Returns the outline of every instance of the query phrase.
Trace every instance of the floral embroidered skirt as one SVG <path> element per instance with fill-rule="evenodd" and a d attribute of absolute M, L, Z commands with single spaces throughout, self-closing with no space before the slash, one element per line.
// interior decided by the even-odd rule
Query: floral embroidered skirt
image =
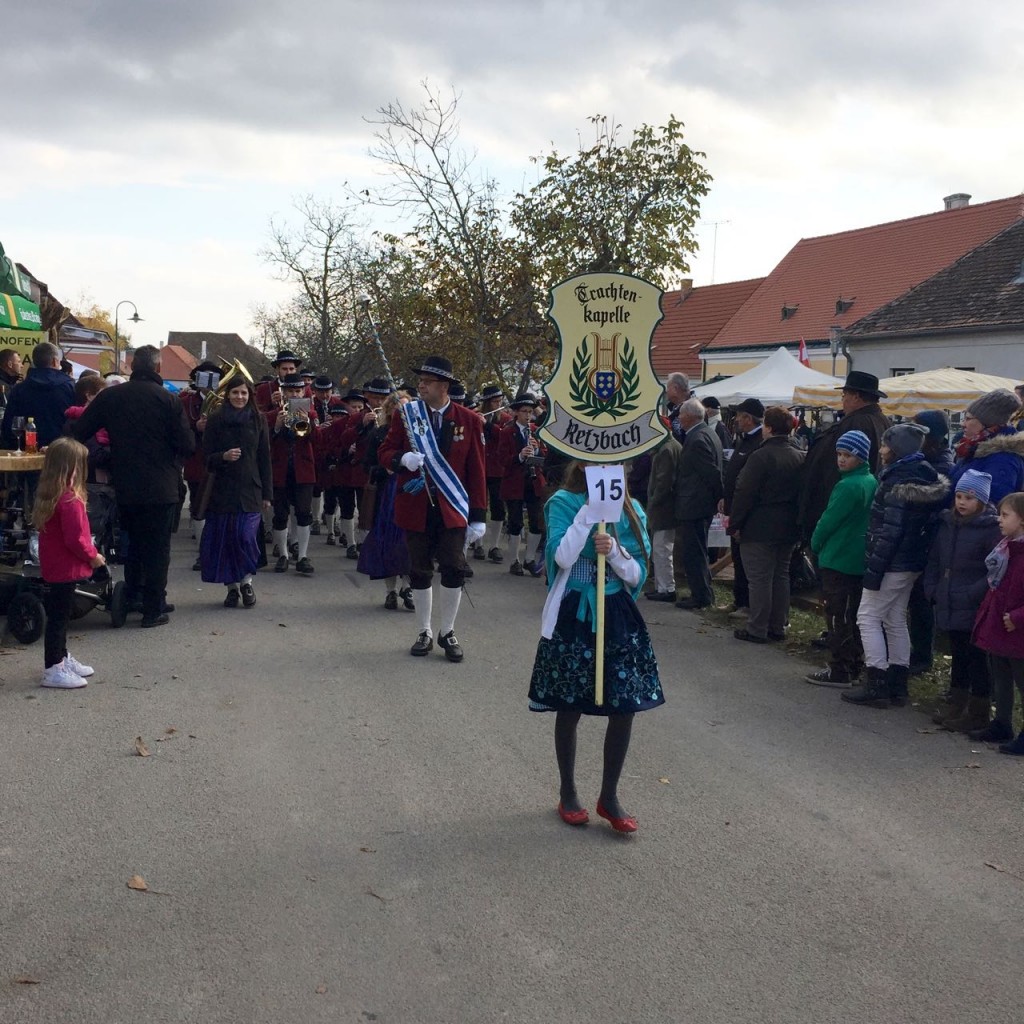
<path fill-rule="evenodd" d="M 624 590 L 606 596 L 605 633 L 605 684 L 604 703 L 599 708 L 594 702 L 594 634 L 591 621 L 576 618 L 581 596 L 578 591 L 568 591 L 562 601 L 553 637 L 539 640 L 529 691 L 529 710 L 534 711 L 576 710 L 582 714 L 604 716 L 648 710 L 664 703 L 657 664 L 645 622 L 632 598 Z"/>

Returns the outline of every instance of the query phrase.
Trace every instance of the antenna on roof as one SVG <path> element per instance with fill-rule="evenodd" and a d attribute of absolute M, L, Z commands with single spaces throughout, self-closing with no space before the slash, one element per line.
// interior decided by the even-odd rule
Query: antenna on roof
<path fill-rule="evenodd" d="M 731 224 L 731 220 L 722 220 L 713 222 L 704 222 L 712 224 L 714 231 L 713 236 L 712 259 L 711 278 L 710 283 L 714 285 L 715 279 L 715 275 L 717 248 L 717 239 L 718 229 L 720 225 Z"/>

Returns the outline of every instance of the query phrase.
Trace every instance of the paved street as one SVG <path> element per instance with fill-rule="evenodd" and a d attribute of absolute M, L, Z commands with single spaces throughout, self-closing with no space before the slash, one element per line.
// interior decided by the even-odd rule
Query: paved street
<path fill-rule="evenodd" d="M 528 714 L 525 699 L 543 597 L 543 584 L 479 562 L 457 625 L 466 663 L 410 658 L 414 615 L 382 610 L 382 587 L 356 575 L 352 563 L 313 537 L 314 579 L 261 573 L 254 610 L 222 609 L 223 588 L 200 584 L 186 533 L 175 538 L 170 598 L 179 606 L 168 628 L 111 630 L 101 611 L 72 624 L 73 652 L 98 669 L 94 682 L 77 693 L 39 690 L 42 644 L 0 657 L 0 1023 L 57 1024 L 379 1022 L 383 1024 L 802 1022 L 986 1022 L 1019 1019 L 1024 998 L 1024 764 L 932 730 L 920 713 L 859 710 L 800 680 L 806 666 L 778 651 L 741 643 L 689 613 L 644 601 L 669 703 L 637 720 L 623 788 L 623 804 L 641 820 L 637 837 L 620 837 L 601 822 L 573 831 L 558 820 L 551 717 Z M 593 812 L 600 775 L 601 724 L 584 722 L 580 746 L 581 792 Z M 138 874 L 150 892 L 126 887 Z M 152 756 L 135 754 L 138 735 Z"/>

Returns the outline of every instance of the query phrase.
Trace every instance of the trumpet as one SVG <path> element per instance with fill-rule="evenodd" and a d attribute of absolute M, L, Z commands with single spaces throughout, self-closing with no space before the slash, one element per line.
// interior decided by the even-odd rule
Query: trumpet
<path fill-rule="evenodd" d="M 312 427 L 309 415 L 308 399 L 300 399 L 296 401 L 305 403 L 304 408 L 294 408 L 280 391 L 276 393 L 281 411 L 279 421 L 280 426 L 291 430 L 298 439 L 309 437 Z"/>

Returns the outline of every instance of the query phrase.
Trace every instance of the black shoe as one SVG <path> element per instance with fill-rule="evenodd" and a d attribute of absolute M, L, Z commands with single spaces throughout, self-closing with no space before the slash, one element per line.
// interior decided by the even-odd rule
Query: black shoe
<path fill-rule="evenodd" d="M 517 560 L 511 564 L 509 570 L 510 574 L 521 577 L 525 576 L 525 571 L 522 563 Z"/>
<path fill-rule="evenodd" d="M 835 675 L 830 667 L 824 668 L 807 674 L 804 678 L 806 682 L 822 686 L 846 689 L 850 687 L 851 683 L 849 679 Z"/>
<path fill-rule="evenodd" d="M 415 603 L 412 588 L 410 587 L 406 587 L 399 592 L 399 597 L 402 599 L 405 609 L 411 611 L 415 611 Z"/>
<path fill-rule="evenodd" d="M 311 525 L 310 530 L 311 536 L 317 536 L 321 535 L 321 530 L 319 522 L 315 522 Z"/>
<path fill-rule="evenodd" d="M 231 608 L 235 608 L 239 606 L 240 600 L 240 594 L 237 588 L 232 587 L 228 591 L 223 603 L 224 607 Z"/>
<path fill-rule="evenodd" d="M 532 577 L 536 578 L 543 574 L 545 570 L 543 565 L 535 560 L 525 563 L 524 568 Z"/>
<path fill-rule="evenodd" d="M 646 594 L 646 599 L 659 602 L 670 602 L 674 603 L 676 600 L 676 594 L 674 591 L 670 592 L 661 592 L 653 591 Z"/>
<path fill-rule="evenodd" d="M 976 742 L 997 743 L 1003 743 L 1013 739 L 1013 731 L 1011 727 L 1000 721 L 994 720 L 985 728 L 969 733 L 969 737 Z"/>
<path fill-rule="evenodd" d="M 384 604 L 384 608 L 387 610 L 397 610 L 398 606 L 398 594 L 393 590 L 387 592 Z"/>
<path fill-rule="evenodd" d="M 699 603 L 691 597 L 685 597 L 675 601 L 675 607 L 688 610 L 700 610 L 708 606 L 705 604 Z"/>
<path fill-rule="evenodd" d="M 254 606 L 256 602 L 256 597 L 252 583 L 243 583 L 240 588 L 243 606 L 246 608 L 250 608 Z"/>
<path fill-rule="evenodd" d="M 414 656 L 425 656 L 434 648 L 433 640 L 429 633 L 424 631 L 420 633 L 410 650 L 410 654 Z"/>
<path fill-rule="evenodd" d="M 338 543 L 340 547 L 347 548 L 348 546 L 348 540 L 346 534 L 337 534 L 338 538 Z"/>
<path fill-rule="evenodd" d="M 474 577 L 474 569 L 467 564 L 463 570 L 463 575 L 464 579 L 470 579 Z"/>
<path fill-rule="evenodd" d="M 170 619 L 167 614 L 163 613 L 159 615 L 148 617 L 143 617 L 141 624 L 141 628 L 151 628 L 170 623 Z"/>
<path fill-rule="evenodd" d="M 336 546 L 337 541 L 333 534 L 328 534 L 326 542 L 327 546 Z"/>
<path fill-rule="evenodd" d="M 473 548 L 473 556 L 475 560 L 486 560 L 487 556 L 486 552 L 483 549 L 482 545 L 479 545 Z"/>
<path fill-rule="evenodd" d="M 282 554 L 278 557 L 273 570 L 278 573 L 283 573 L 288 571 L 289 565 L 289 560 L 287 556 Z"/>
<path fill-rule="evenodd" d="M 840 694 L 841 699 L 846 702 L 862 706 L 868 706 L 882 709 L 891 707 L 890 693 L 886 670 L 878 668 L 868 668 L 866 682 L 862 685 L 851 690 Z"/>
<path fill-rule="evenodd" d="M 448 633 L 438 638 L 439 645 L 444 649 L 446 658 L 450 661 L 455 662 L 462 662 L 464 655 L 462 649 L 457 640 L 453 630 Z"/>
<path fill-rule="evenodd" d="M 1024 756 L 1024 730 L 1013 741 L 1000 744 L 998 752 L 1013 756 Z M 439 642 L 444 644 L 444 638 L 441 638 Z"/>
<path fill-rule="evenodd" d="M 304 557 L 299 559 L 296 565 L 296 571 L 300 574 L 308 576 L 314 574 L 315 570 L 311 561 L 308 557 Z"/>
<path fill-rule="evenodd" d="M 175 612 L 175 605 L 171 603 L 165 601 L 162 606 L 162 612 L 167 614 Z"/>
<path fill-rule="evenodd" d="M 744 629 L 736 629 L 733 634 L 736 639 L 757 644 L 767 644 L 769 641 L 767 637 L 760 637 L 755 635 Z"/>
<path fill-rule="evenodd" d="M 908 687 L 909 671 L 907 666 L 889 665 L 886 674 L 886 680 L 889 692 L 890 702 L 893 706 L 903 707 L 909 702 L 909 691 Z"/>
<path fill-rule="evenodd" d="M 201 571 L 201 558 L 197 556 L 192 566 L 192 571 Z"/>
<path fill-rule="evenodd" d="M 346 557 L 350 560 L 358 560 L 359 553 L 357 545 L 353 544 L 348 546 L 346 553 Z"/>
<path fill-rule="evenodd" d="M 486 557 L 494 564 L 501 564 L 503 561 L 503 553 L 496 547 L 489 550 Z"/>

